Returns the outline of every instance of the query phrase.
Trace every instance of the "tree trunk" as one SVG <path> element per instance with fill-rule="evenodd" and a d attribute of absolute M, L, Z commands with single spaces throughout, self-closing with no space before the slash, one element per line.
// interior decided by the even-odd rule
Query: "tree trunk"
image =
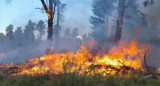
<path fill-rule="evenodd" d="M 54 12 L 53 9 L 53 0 L 49 0 L 49 9 L 47 6 L 45 2 L 43 1 L 45 0 L 41 0 L 41 2 L 45 10 L 48 17 L 48 38 L 47 36 L 48 43 L 46 53 L 49 53 L 50 51 L 50 47 L 52 46 L 52 42 L 53 30 L 53 22 L 55 11 L 56 3 L 54 3 Z"/>
<path fill-rule="evenodd" d="M 117 26 L 115 36 L 115 42 L 118 43 L 119 43 L 120 40 L 122 35 L 122 30 L 123 22 L 123 18 L 126 6 L 125 5 L 125 1 L 127 0 L 121 0 L 117 1 L 119 2 L 119 15 L 117 21 Z"/>
<path fill-rule="evenodd" d="M 57 26 L 59 26 L 60 18 L 60 3 L 58 3 L 57 6 Z"/>
<path fill-rule="evenodd" d="M 55 32 L 55 40 L 56 40 L 56 42 L 58 42 L 58 38 L 59 38 L 59 30 L 60 30 L 60 24 L 59 24 L 60 23 L 60 8 L 59 7 L 60 6 L 60 2 L 57 3 L 57 23 L 55 28 L 55 31 L 54 32 Z M 56 43 L 57 44 L 57 43 Z"/>
<path fill-rule="evenodd" d="M 60 36 L 59 31 L 61 30 L 60 23 L 60 4 L 61 4 L 59 0 L 57 2 L 57 23 L 54 29 L 54 33 L 55 45 L 55 49 L 58 45 Z"/>
<path fill-rule="evenodd" d="M 47 37 L 49 41 L 52 41 L 53 29 L 53 14 L 52 16 L 53 12 L 53 0 L 49 0 L 49 8 L 50 12 L 49 10 L 48 23 L 48 37 Z"/>

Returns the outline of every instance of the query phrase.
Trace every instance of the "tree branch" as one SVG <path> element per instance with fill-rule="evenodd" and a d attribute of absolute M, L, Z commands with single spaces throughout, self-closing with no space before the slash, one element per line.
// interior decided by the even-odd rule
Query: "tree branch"
<path fill-rule="evenodd" d="M 144 62 L 147 70 L 150 75 L 151 73 L 146 62 L 146 51 L 144 57 Z"/>
<path fill-rule="evenodd" d="M 41 0 L 41 2 L 46 12 L 47 14 L 49 10 L 45 2 L 43 1 L 45 0 Z"/>
<path fill-rule="evenodd" d="M 38 8 L 34 8 L 37 9 L 45 11 L 44 10 L 46 9 Z"/>

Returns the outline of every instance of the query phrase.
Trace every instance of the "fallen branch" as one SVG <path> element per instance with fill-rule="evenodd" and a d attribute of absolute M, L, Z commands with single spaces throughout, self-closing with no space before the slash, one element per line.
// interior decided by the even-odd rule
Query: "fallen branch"
<path fill-rule="evenodd" d="M 151 73 L 147 64 L 146 59 L 146 53 L 145 51 L 144 58 L 144 63 L 149 74 L 151 74 Z"/>
<path fill-rule="evenodd" d="M 92 65 L 88 68 L 95 70 L 93 69 L 98 69 L 105 68 L 107 70 L 108 68 L 108 71 L 116 71 L 115 75 L 118 75 L 121 71 L 123 74 L 129 71 L 136 71 L 133 67 L 127 66 L 123 65 L 125 66 L 120 66 L 120 68 L 115 67 L 111 65 Z"/>

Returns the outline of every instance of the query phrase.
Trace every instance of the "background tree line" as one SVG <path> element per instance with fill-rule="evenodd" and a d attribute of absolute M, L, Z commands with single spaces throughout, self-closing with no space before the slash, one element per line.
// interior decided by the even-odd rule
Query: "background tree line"
<path fill-rule="evenodd" d="M 1 46 L 0 44 L 1 48 L 0 51 L 6 51 L 15 49 L 19 47 L 38 46 L 37 45 L 37 44 L 45 42 L 46 38 L 45 39 L 47 32 L 46 23 L 42 20 L 41 19 L 38 23 L 32 22 L 34 21 L 29 20 L 27 24 L 23 27 L 17 27 L 15 30 L 14 25 L 11 24 L 6 27 L 5 32 L 6 33 L 0 33 L 0 40 Z M 55 43 L 56 40 L 57 42 L 58 43 L 63 42 L 61 43 L 68 41 L 70 38 L 70 41 L 80 40 L 80 38 L 78 38 L 79 34 L 78 32 L 78 28 L 75 27 L 73 30 L 70 30 L 70 28 L 65 29 L 64 31 L 64 35 L 60 36 L 58 36 L 59 41 L 58 41 L 55 39 L 53 39 Z M 55 38 L 54 36 L 53 38 Z"/>

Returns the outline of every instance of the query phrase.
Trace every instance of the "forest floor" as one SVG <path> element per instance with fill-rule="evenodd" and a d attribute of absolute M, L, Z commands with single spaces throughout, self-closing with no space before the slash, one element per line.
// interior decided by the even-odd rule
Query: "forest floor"
<path fill-rule="evenodd" d="M 142 79 L 142 77 L 141 75 L 137 77 L 133 76 L 114 76 L 109 76 L 105 77 L 98 74 L 93 76 L 87 75 L 80 76 L 75 73 L 73 73 L 71 74 L 52 75 L 45 75 L 27 76 L 21 76 L 7 77 L 3 75 L 0 75 L 0 86 L 160 86 L 160 79 L 156 78 Z"/>

